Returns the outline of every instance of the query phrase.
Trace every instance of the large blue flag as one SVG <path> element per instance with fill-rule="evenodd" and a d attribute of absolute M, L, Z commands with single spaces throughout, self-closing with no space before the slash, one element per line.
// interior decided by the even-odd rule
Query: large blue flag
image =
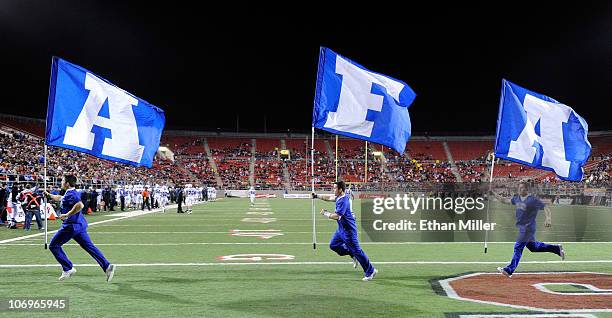
<path fill-rule="evenodd" d="M 571 108 L 549 97 L 530 91 L 504 79 L 502 83 L 502 88 L 497 125 L 497 133 L 495 147 L 495 153 L 497 157 L 517 162 L 540 169 L 554 171 L 561 180 L 581 181 L 583 177 L 583 167 L 591 153 L 591 145 L 587 139 L 588 127 L 587 122 Z"/>
<path fill-rule="evenodd" d="M 152 167 L 152 163 L 159 146 L 160 139 L 165 123 L 165 118 L 163 110 L 125 91 L 93 73 L 79 66 L 53 56 L 46 124 L 46 144 L 76 150 L 101 158 L 137 166 Z"/>
<path fill-rule="evenodd" d="M 400 153 L 404 152 L 408 140 L 411 134 L 411 124 L 407 107 L 411 105 L 416 96 L 414 92 L 406 83 L 379 73 L 375 73 L 327 48 L 321 47 L 320 52 L 313 115 L 313 127 L 337 134 L 369 141 L 387 146 Z"/>

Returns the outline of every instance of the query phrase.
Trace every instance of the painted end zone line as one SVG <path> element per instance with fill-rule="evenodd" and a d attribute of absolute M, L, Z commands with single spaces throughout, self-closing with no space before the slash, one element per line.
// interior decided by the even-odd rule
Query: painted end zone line
<path fill-rule="evenodd" d="M 317 261 L 313 262 L 264 262 L 260 263 L 256 262 L 211 263 L 137 263 L 115 264 L 120 267 L 142 267 L 165 266 L 229 266 L 252 265 L 339 265 L 352 264 L 352 262 L 328 261 Z M 508 261 L 380 261 L 382 262 L 371 262 L 377 265 L 456 265 L 479 264 L 504 264 Z M 581 263 L 585 264 L 592 263 L 612 263 L 612 260 L 593 260 L 591 261 L 525 261 L 520 263 L 525 264 L 547 264 L 570 263 Z M 53 267 L 59 267 L 59 264 L 23 264 L 19 265 L 11 264 L 2 264 L 0 268 L 30 268 Z M 75 264 L 76 267 L 99 267 L 99 264 Z"/>

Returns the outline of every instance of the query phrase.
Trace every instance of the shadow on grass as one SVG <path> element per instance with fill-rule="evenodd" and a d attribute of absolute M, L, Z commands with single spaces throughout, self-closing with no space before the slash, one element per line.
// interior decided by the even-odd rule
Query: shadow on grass
<path fill-rule="evenodd" d="M 254 299 L 234 301 L 222 303 L 215 307 L 225 310 L 229 310 L 245 314 L 280 317 L 296 316 L 325 317 L 350 317 L 354 315 L 371 317 L 380 316 L 396 317 L 410 315 L 412 316 L 424 313 L 417 308 L 406 304 L 399 304 L 364 298 L 327 295 L 319 295 L 295 294 L 287 297 Z"/>

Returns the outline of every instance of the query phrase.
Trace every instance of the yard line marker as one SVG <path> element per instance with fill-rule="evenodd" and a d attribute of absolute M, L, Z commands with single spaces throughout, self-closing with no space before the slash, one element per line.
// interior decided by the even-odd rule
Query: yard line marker
<path fill-rule="evenodd" d="M 352 264 L 352 262 L 330 261 L 312 261 L 308 262 L 241 262 L 227 263 L 219 262 L 191 263 L 137 263 L 113 264 L 122 267 L 153 267 L 157 266 L 161 267 L 182 266 L 222 266 L 259 265 L 263 266 L 272 265 L 339 265 Z M 381 261 L 377 262 L 371 262 L 376 265 L 470 265 L 503 264 L 507 263 L 507 261 L 418 261 Z M 583 264 L 596 263 L 612 263 L 612 260 L 595 260 L 591 261 L 523 261 L 522 264 L 545 264 L 568 263 L 579 263 Z M 0 264 L 0 268 L 32 268 L 55 267 L 60 267 L 60 264 Z M 74 267 L 100 267 L 97 263 L 95 264 L 75 264 Z M 497 274 L 496 272 L 489 274 Z"/>
<path fill-rule="evenodd" d="M 96 243 L 96 245 L 107 246 L 169 246 L 192 245 L 310 245 L 313 243 L 305 242 L 178 242 L 174 243 L 170 242 L 166 242 L 162 243 Z M 381 242 L 365 242 L 360 245 L 428 245 L 451 244 L 483 244 L 480 242 L 464 242 L 466 243 L 456 242 L 447 243 L 441 242 L 425 242 L 403 243 Z M 32 241 L 27 241 L 22 243 L 5 243 L 0 246 L 39 246 L 41 243 L 28 243 Z M 228 234 L 232 234 L 228 232 L 201 232 L 204 233 Z M 66 246 L 77 245 L 76 243 L 67 243 Z M 513 244 L 516 242 L 506 242 L 502 244 Z M 567 242 L 560 242 L 563 244 L 571 244 Z M 171 232 L 161 232 L 159 233 L 166 234 Z M 187 234 L 199 233 L 197 232 L 191 232 Z M 612 242 L 600 242 L 608 244 Z M 494 244 L 501 244 L 503 243 L 497 242 Z M 184 232 L 176 232 L 180 234 Z M 578 245 L 582 243 L 574 243 Z M 96 232 L 91 232 L 90 235 Z"/>

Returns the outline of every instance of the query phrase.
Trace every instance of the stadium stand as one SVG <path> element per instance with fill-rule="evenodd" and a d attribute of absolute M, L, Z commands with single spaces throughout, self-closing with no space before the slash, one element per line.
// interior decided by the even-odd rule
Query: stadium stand
<path fill-rule="evenodd" d="M 58 178 L 65 172 L 76 172 L 89 184 L 97 186 L 126 183 L 164 183 L 179 184 L 190 183 L 213 186 L 217 184 L 217 175 L 224 189 L 245 189 L 252 185 L 260 189 L 308 190 L 310 186 L 310 140 L 306 137 L 264 136 L 256 135 L 225 136 L 213 133 L 168 131 L 162 137 L 161 144 L 170 148 L 175 154 L 175 162 L 155 160 L 154 169 L 138 168 L 114 163 L 69 150 L 50 147 L 49 154 L 48 176 Z M 416 137 L 408 143 L 406 153 L 401 156 L 389 148 L 378 145 L 369 145 L 367 183 L 427 182 L 455 182 L 459 179 L 464 182 L 480 182 L 488 180 L 490 163 L 487 159 L 493 148 L 491 137 L 450 137 L 420 138 Z M 42 181 L 44 120 L 0 115 L 0 180 L 33 181 Z M 594 133 L 590 138 L 593 149 L 591 158 L 585 166 L 585 179 L 587 183 L 611 185 L 612 133 Z M 338 177 L 350 183 L 363 183 L 365 179 L 365 150 L 363 141 L 340 137 L 338 144 Z M 315 185 L 328 185 L 335 180 L 335 137 L 318 137 L 315 141 Z M 548 183 L 560 182 L 552 172 L 534 169 L 513 162 L 497 160 L 494 171 L 495 180 L 530 179 Z M 281 156 L 280 151 L 284 148 L 289 151 L 289 156 Z M 374 157 L 374 151 L 382 151 L 383 156 Z M 209 149 L 207 154 L 205 143 Z"/>

